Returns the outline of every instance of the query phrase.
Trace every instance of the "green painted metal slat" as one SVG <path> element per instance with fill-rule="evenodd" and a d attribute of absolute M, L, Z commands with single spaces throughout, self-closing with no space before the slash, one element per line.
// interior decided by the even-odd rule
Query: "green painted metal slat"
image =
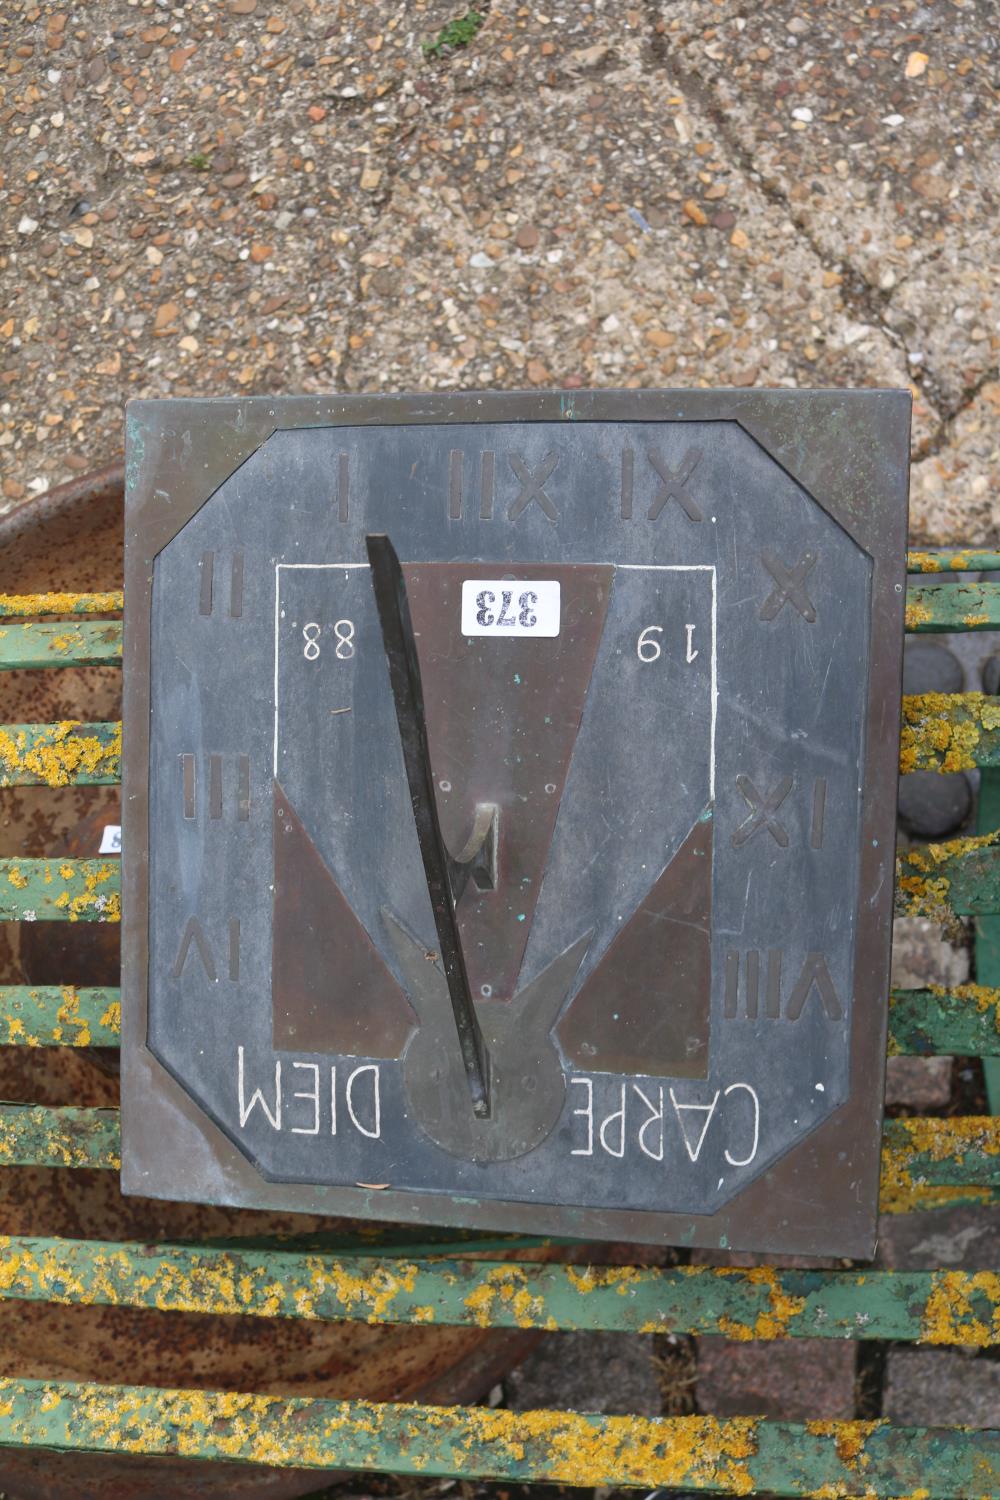
<path fill-rule="evenodd" d="M 890 998 L 889 1054 L 895 1055 L 1000 1055 L 1000 991 L 967 984 L 950 991 L 938 987 L 915 991 L 894 991 Z M 120 993 L 118 989 L 90 989 L 68 986 L 0 986 L 0 1044 L 33 1046 L 116 1047 L 119 1041 Z"/>
<path fill-rule="evenodd" d="M 906 592 L 905 629 L 912 633 L 955 631 L 994 630 L 1000 627 L 1000 585 L 992 583 L 974 583 L 945 582 L 912 587 Z"/>
<path fill-rule="evenodd" d="M 329 1257 L 302 1252 L 12 1237 L 0 1238 L 0 1299 L 328 1321 L 511 1328 L 719 1334 L 738 1339 L 821 1338 L 919 1340 L 934 1344 L 1000 1346 L 1000 1275 L 992 1272 L 830 1272 L 774 1269 L 594 1267 L 453 1259 L 380 1261 L 370 1256 Z"/>
<path fill-rule="evenodd" d="M 55 1107 L 21 1104 L 0 1104 L 0 1166 L 45 1166 L 49 1167 L 118 1169 L 120 1165 L 119 1115 L 117 1110 L 61 1106 Z"/>
<path fill-rule="evenodd" d="M 64 721 L 52 724 L 15 724 L 0 726 L 0 787 L 38 785 L 114 785 L 121 780 L 121 722 L 96 722 Z"/>
<path fill-rule="evenodd" d="M 1000 1056 L 1000 990 L 976 984 L 966 984 L 949 991 L 938 986 L 923 990 L 891 992 L 890 999 L 888 1051 L 890 1055 Z"/>
<path fill-rule="evenodd" d="M 64 592 L 29 594 L 0 594 L 0 618 L 45 616 L 52 615 L 104 615 L 121 612 L 123 608 L 123 594 L 121 590 L 96 593 Z"/>
<path fill-rule="evenodd" d="M 344 1402 L 327 1399 L 4 1379 L 0 1383 L 0 1446 L 226 1460 L 293 1468 L 368 1470 L 435 1476 L 481 1477 L 512 1482 L 545 1481 L 590 1487 L 636 1485 L 746 1494 L 756 1490 L 787 1496 L 815 1494 L 894 1496 L 916 1493 L 934 1500 L 993 1494 L 1000 1483 L 1000 1432 L 963 1429 L 907 1429 L 883 1421 L 791 1423 L 752 1418 L 682 1417 L 651 1419 L 558 1412 Z"/>
<path fill-rule="evenodd" d="M 119 922 L 121 913 L 120 890 L 120 862 L 116 859 L 76 859 L 0 858 L 0 921 L 64 921 Z"/>
<path fill-rule="evenodd" d="M 65 623 L 48 622 L 0 625 L 0 669 L 26 669 L 94 665 L 120 665 L 122 652 L 122 625 L 120 621 Z"/>
<path fill-rule="evenodd" d="M 116 988 L 78 988 L 74 986 L 26 986 L 0 986 L 0 1045 L 92 1047 L 118 1047 L 120 1036 L 120 990 Z"/>
<path fill-rule="evenodd" d="M 987 572 L 1000 571 L 1000 552 L 986 549 L 938 549 L 934 550 L 910 550 L 907 556 L 907 571 L 912 574 L 950 572 Z"/>

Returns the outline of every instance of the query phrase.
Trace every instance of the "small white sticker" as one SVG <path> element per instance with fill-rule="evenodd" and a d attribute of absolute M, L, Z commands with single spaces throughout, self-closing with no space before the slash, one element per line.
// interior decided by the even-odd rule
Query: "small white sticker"
<path fill-rule="evenodd" d="M 106 825 L 103 830 L 99 851 L 100 854 L 121 854 L 121 825 Z"/>
<path fill-rule="evenodd" d="M 461 626 L 463 635 L 471 637 L 524 637 L 529 636 L 556 637 L 560 630 L 560 582 L 552 580 L 477 580 L 463 580 Z"/>

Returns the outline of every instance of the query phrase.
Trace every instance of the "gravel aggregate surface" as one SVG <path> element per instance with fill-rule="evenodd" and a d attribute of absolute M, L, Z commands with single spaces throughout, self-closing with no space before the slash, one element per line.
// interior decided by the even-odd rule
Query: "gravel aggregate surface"
<path fill-rule="evenodd" d="M 538 6 L 483 0 L 455 46 L 455 0 L 95 0 L 85 4 L 8 0 L 0 15 L 0 507 L 10 507 L 121 450 L 122 406 L 130 396 L 449 388 L 707 385 L 909 385 L 914 395 L 913 533 L 922 540 L 985 541 L 997 528 L 1000 307 L 997 241 L 1000 156 L 995 99 L 996 16 L 987 0 L 740 4 L 740 0 L 596 0 Z"/>

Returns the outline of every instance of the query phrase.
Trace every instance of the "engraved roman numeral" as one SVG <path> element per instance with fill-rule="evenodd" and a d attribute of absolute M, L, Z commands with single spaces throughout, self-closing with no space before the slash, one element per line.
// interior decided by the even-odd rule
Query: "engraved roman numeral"
<path fill-rule="evenodd" d="M 646 457 L 656 479 L 656 487 L 647 515 L 648 520 L 657 521 L 670 499 L 675 501 L 690 521 L 697 523 L 703 520 L 703 513 L 688 491 L 688 484 L 702 457 L 702 450 L 690 447 L 684 454 L 676 471 L 671 469 L 659 453 L 654 450 L 647 451 Z M 622 448 L 621 463 L 620 513 L 623 520 L 633 520 L 635 480 L 634 450 L 630 445 Z"/>
<path fill-rule="evenodd" d="M 207 549 L 202 554 L 199 566 L 199 614 L 210 618 L 214 613 L 216 600 L 215 572 L 216 553 Z M 241 550 L 233 553 L 230 564 L 228 615 L 233 619 L 241 619 L 243 611 L 244 571 L 244 554 Z"/>
<path fill-rule="evenodd" d="M 824 955 L 816 952 L 807 954 L 797 978 L 784 1003 L 782 997 L 783 949 L 770 949 L 767 954 L 764 1019 L 797 1021 L 810 1001 L 814 999 L 820 1003 L 827 1018 L 832 1021 L 843 1020 L 844 1011 Z M 743 978 L 742 993 L 744 1018 L 757 1021 L 760 1014 L 761 953 L 754 949 L 742 953 L 734 949 L 726 953 L 725 970 L 724 1014 L 726 1019 L 736 1019 L 740 1014 L 741 971 Z"/>
<path fill-rule="evenodd" d="M 208 756 L 208 818 L 213 821 L 222 820 L 225 811 L 224 780 L 225 756 L 211 752 Z M 196 819 L 197 813 L 199 781 L 197 759 L 193 753 L 180 754 L 181 767 L 183 818 L 188 821 Z M 235 756 L 236 784 L 235 812 L 237 821 L 248 821 L 250 816 L 250 757 L 244 753 Z"/>
<path fill-rule="evenodd" d="M 699 448 L 691 448 L 686 451 L 676 472 L 670 469 L 655 450 L 648 453 L 648 459 L 661 480 L 648 513 L 648 520 L 656 520 L 670 499 L 677 502 L 691 522 L 701 522 L 703 518 L 701 511 L 687 492 L 687 485 L 703 454 Z"/>
<path fill-rule="evenodd" d="M 449 518 L 453 520 L 461 519 L 464 505 L 464 453 L 460 450 L 451 450 L 449 456 Z M 492 520 L 495 494 L 495 451 L 485 450 L 480 455 L 480 492 L 479 515 L 482 520 Z"/>
<path fill-rule="evenodd" d="M 340 452 L 338 458 L 337 502 L 338 522 L 345 523 L 349 518 L 349 457 L 347 452 Z"/>
<path fill-rule="evenodd" d="M 172 970 L 172 977 L 177 979 L 182 976 L 192 947 L 206 977 L 214 983 L 219 975 L 212 946 L 199 919 L 192 915 L 185 926 Z M 240 974 L 240 919 L 232 918 L 227 923 L 228 977 L 232 982 L 238 982 Z"/>
<path fill-rule="evenodd" d="M 791 604 L 807 623 L 814 623 L 817 618 L 816 610 L 805 588 L 805 581 L 817 563 L 818 553 L 806 552 L 798 563 L 790 567 L 769 551 L 763 551 L 760 559 L 775 585 L 760 609 L 759 619 L 770 622 L 779 615 L 786 604 Z"/>
<path fill-rule="evenodd" d="M 749 777 L 740 774 L 736 779 L 736 786 L 750 810 L 750 814 L 732 835 L 732 846 L 739 849 L 765 828 L 780 848 L 788 848 L 791 841 L 789 831 L 776 815 L 795 785 L 790 775 L 783 778 L 771 788 L 761 791 Z M 827 793 L 827 778 L 818 776 L 814 781 L 809 831 L 809 846 L 817 850 L 823 847 L 824 840 Z"/>
<path fill-rule="evenodd" d="M 553 473 L 558 463 L 558 454 L 549 453 L 534 474 L 530 471 L 522 458 L 511 453 L 509 462 L 521 486 L 521 491 L 508 510 L 508 519 L 512 521 L 517 519 L 532 502 L 537 503 L 549 520 L 554 523 L 558 518 L 558 512 L 543 486 Z"/>

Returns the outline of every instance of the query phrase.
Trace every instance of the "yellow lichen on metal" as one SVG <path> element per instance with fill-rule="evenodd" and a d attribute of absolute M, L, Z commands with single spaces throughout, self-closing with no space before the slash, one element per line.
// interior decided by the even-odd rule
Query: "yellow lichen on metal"
<path fill-rule="evenodd" d="M 121 1027 L 121 1001 L 111 1001 L 101 1016 L 100 1021 L 102 1026 L 120 1033 Z"/>
<path fill-rule="evenodd" d="M 12 866 L 7 873 L 8 883 L 16 889 L 21 890 L 25 889 L 29 883 L 27 876 L 16 866 Z"/>
<path fill-rule="evenodd" d="M 838 1457 L 846 1469 L 859 1474 L 871 1463 L 866 1451 L 866 1443 L 872 1434 L 885 1425 L 877 1420 L 834 1421 L 815 1420 L 806 1422 L 806 1431 L 814 1436 L 833 1438 Z"/>
<path fill-rule="evenodd" d="M 549 1481 L 592 1487 L 611 1483 L 673 1488 L 693 1484 L 745 1495 L 755 1488 L 748 1464 L 758 1453 L 758 1418 L 687 1417 L 655 1420 L 629 1417 L 590 1418 L 578 1413 L 551 1411 L 513 1412 L 501 1410 L 324 1402 L 231 1392 L 169 1390 L 149 1392 L 126 1387 L 78 1385 L 70 1397 L 64 1387 L 45 1385 L 35 1398 L 42 1411 L 65 1413 L 67 1428 L 85 1434 L 85 1446 L 107 1452 L 229 1459 L 278 1467 L 384 1467 L 392 1455 L 405 1455 L 405 1469 L 419 1471 L 443 1460 L 449 1472 L 473 1472 L 486 1454 L 491 1467 L 516 1471 L 522 1465 Z M 16 1382 L 0 1379 L 0 1412 L 11 1416 L 15 1404 L 4 1400 L 5 1392 L 20 1393 Z M 45 1434 L 24 1423 L 24 1441 L 45 1444 Z"/>
<path fill-rule="evenodd" d="M 783 1289 L 775 1267 L 766 1266 L 747 1269 L 728 1267 L 718 1268 L 716 1275 L 740 1278 L 754 1285 L 763 1285 L 768 1289 L 768 1311 L 759 1313 L 752 1325 L 725 1315 L 718 1318 L 719 1332 L 734 1340 L 747 1341 L 756 1339 L 773 1340 L 790 1337 L 789 1324 L 805 1310 L 806 1298 L 787 1294 Z"/>
<path fill-rule="evenodd" d="M 28 594 L 0 594 L 0 616 L 30 617 L 75 614 L 103 614 L 120 613 L 123 609 L 123 595 L 121 591 L 109 591 L 100 593 L 65 592 Z"/>
<path fill-rule="evenodd" d="M 993 732 L 1000 730 L 1000 701 L 981 693 L 956 694 L 926 693 L 917 695 L 904 695 L 900 744 L 900 773 L 906 774 L 919 769 L 935 769 L 946 772 L 974 769 L 979 763 L 976 754 L 984 731 Z"/>
<path fill-rule="evenodd" d="M 309 1260 L 310 1278 L 310 1294 L 302 1294 L 303 1317 L 316 1317 L 312 1301 L 332 1291 L 344 1309 L 353 1312 L 358 1306 L 368 1309 L 367 1322 L 374 1324 L 387 1320 L 394 1300 L 402 1293 L 412 1294 L 419 1268 L 410 1263 L 396 1262 L 379 1264 L 371 1273 L 364 1275 L 349 1272 L 341 1263 L 315 1259 Z"/>
<path fill-rule="evenodd" d="M 1000 1336 L 1000 1275 L 994 1272 L 938 1271 L 932 1277 L 932 1288 L 922 1317 L 920 1340 L 927 1343 L 987 1347 L 994 1345 Z M 987 1321 L 980 1313 L 987 1314 Z"/>
<path fill-rule="evenodd" d="M 905 630 L 910 631 L 917 631 L 921 625 L 930 623 L 933 617 L 931 608 L 925 603 L 918 599 L 908 599 L 905 609 Z"/>
<path fill-rule="evenodd" d="M 924 551 L 912 550 L 908 553 L 907 562 L 908 571 L 915 573 L 935 573 L 941 571 L 941 563 L 938 555 Z"/>
<path fill-rule="evenodd" d="M 532 1296 L 525 1287 L 527 1276 L 522 1267 L 509 1263 L 491 1269 L 484 1280 L 464 1299 L 464 1304 L 479 1327 L 490 1327 L 496 1319 L 495 1310 L 499 1303 L 509 1309 L 517 1325 L 523 1328 L 543 1327 L 546 1318 L 544 1297 Z M 569 1274 L 572 1280 L 574 1274 L 571 1268 Z"/>
<path fill-rule="evenodd" d="M 988 1201 L 993 1197 L 990 1186 L 935 1184 L 912 1172 L 913 1160 L 922 1155 L 933 1161 L 944 1161 L 968 1152 L 989 1155 L 1000 1153 L 1000 1118 L 976 1117 L 941 1119 L 918 1117 L 894 1121 L 894 1128 L 909 1138 L 903 1146 L 886 1140 L 883 1145 L 881 1159 L 880 1207 L 883 1212 L 902 1212 L 946 1206 L 957 1201 Z"/>
<path fill-rule="evenodd" d="M 0 786 L 14 781 L 26 774 L 51 787 L 68 785 L 82 775 L 93 776 L 103 771 L 116 768 L 120 760 L 122 746 L 121 725 L 117 725 L 111 740 L 106 743 L 94 735 L 79 735 L 75 733 L 82 721 L 66 720 L 49 726 L 44 736 L 29 737 L 22 728 L 15 737 L 0 727 Z"/>

